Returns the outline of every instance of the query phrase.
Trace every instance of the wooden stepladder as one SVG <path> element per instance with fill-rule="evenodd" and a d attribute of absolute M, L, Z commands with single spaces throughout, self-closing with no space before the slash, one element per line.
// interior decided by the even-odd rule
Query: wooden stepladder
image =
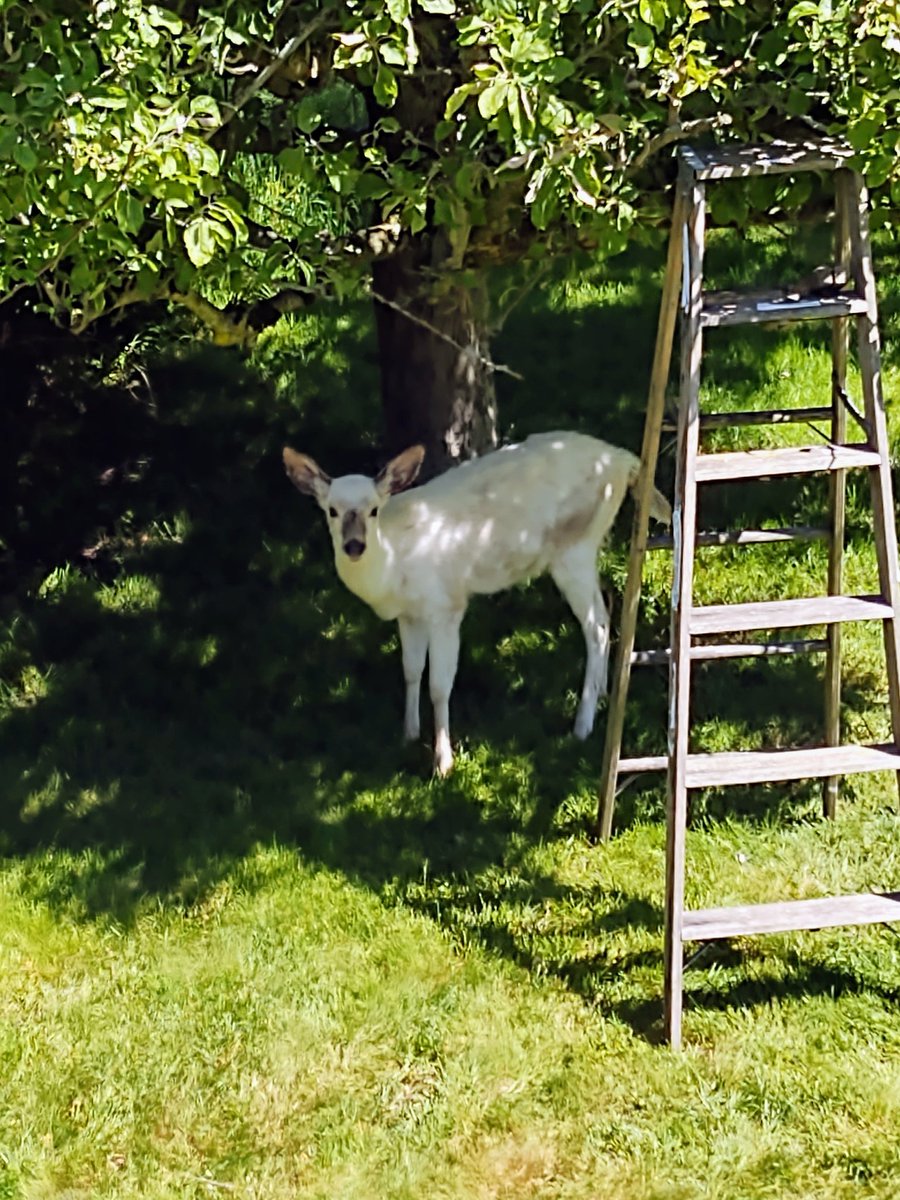
<path fill-rule="evenodd" d="M 846 774 L 900 768 L 900 583 L 885 411 L 882 393 L 875 285 L 868 233 L 867 196 L 863 180 L 848 168 L 849 147 L 829 139 L 753 146 L 682 148 L 659 325 L 652 370 L 628 573 L 612 687 L 600 783 L 599 832 L 604 839 L 611 834 L 618 778 L 637 771 L 663 769 L 668 771 L 665 912 L 665 1033 L 672 1046 L 681 1042 L 684 944 L 742 935 L 900 920 L 900 894 L 870 894 L 685 912 L 684 889 L 688 790 L 698 788 L 823 777 L 825 815 L 834 815 L 839 779 Z M 835 261 L 796 288 L 739 294 L 704 291 L 705 187 L 708 181 L 811 170 L 835 173 Z M 698 754 L 689 749 L 691 664 L 703 660 L 814 652 L 825 652 L 824 739 L 814 748 Z M 832 325 L 833 388 L 829 406 L 700 415 L 699 393 L 704 330 L 713 326 L 826 318 Z M 754 544 L 824 537 L 829 543 L 827 594 L 811 598 L 695 606 L 692 598 L 696 546 Z M 670 650 L 633 653 L 633 647 L 654 480 L 677 312 L 681 309 L 681 373 L 673 530 L 671 539 L 654 539 L 674 549 Z M 697 531 L 697 488 L 706 483 L 815 473 L 829 474 L 829 516 L 826 528 Z M 876 745 L 840 744 L 841 622 L 879 620 L 883 626 L 893 741 Z M 669 663 L 668 754 L 649 758 L 619 758 L 631 666 L 663 660 Z M 863 467 L 869 472 L 879 583 L 878 595 L 855 596 L 842 594 L 846 471 Z M 699 435 L 705 429 L 815 420 L 830 422 L 830 440 L 810 445 L 702 454 Z M 825 625 L 824 639 L 737 641 L 731 635 Z M 855 321 L 863 411 L 847 397 L 846 380 L 850 323 Z M 860 430 L 848 441 L 848 415 Z"/>

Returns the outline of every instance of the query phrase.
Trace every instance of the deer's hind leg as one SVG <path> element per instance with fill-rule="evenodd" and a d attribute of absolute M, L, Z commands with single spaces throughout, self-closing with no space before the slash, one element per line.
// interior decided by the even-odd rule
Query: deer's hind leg
<path fill-rule="evenodd" d="M 430 694 L 433 709 L 434 725 L 434 769 L 436 774 L 443 776 L 449 772 L 453 764 L 453 755 L 450 735 L 449 702 L 457 670 L 460 646 L 460 627 L 463 615 L 462 611 L 448 611 L 434 615 L 429 623 L 428 648 Z"/>
<path fill-rule="evenodd" d="M 596 566 L 597 545 L 591 540 L 578 542 L 561 551 L 550 565 L 550 574 L 580 623 L 584 635 L 586 648 L 586 664 L 583 688 L 574 726 L 574 735 L 582 740 L 589 735 L 593 727 L 599 698 L 606 695 L 607 687 L 609 648 L 609 614 L 600 589 Z"/>

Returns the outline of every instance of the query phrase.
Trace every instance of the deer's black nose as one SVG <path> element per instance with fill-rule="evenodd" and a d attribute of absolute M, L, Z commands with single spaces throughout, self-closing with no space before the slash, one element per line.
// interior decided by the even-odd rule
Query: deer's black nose
<path fill-rule="evenodd" d="M 344 543 L 344 551 L 351 560 L 356 561 L 361 557 L 365 550 L 365 543 L 357 539 L 351 539 Z"/>

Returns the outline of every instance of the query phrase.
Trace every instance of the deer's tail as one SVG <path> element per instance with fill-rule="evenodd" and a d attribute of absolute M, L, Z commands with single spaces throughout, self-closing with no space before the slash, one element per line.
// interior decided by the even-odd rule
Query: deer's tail
<path fill-rule="evenodd" d="M 669 501 L 655 486 L 651 492 L 650 511 L 651 518 L 667 526 L 671 525 L 672 519 L 672 510 Z M 636 459 L 628 485 L 634 495 L 640 469 L 640 461 Z"/>

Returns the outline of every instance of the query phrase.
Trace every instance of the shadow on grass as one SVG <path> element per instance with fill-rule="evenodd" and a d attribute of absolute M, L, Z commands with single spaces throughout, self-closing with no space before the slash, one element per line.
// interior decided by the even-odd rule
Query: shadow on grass
<path fill-rule="evenodd" d="M 869 974 L 819 961 L 814 951 L 808 956 L 789 955 L 786 963 L 782 956 L 766 956 L 764 945 L 753 951 L 743 951 L 726 941 L 709 946 L 713 953 L 702 964 L 685 972 L 684 1014 L 721 1013 L 768 1007 L 786 1001 L 807 1001 L 810 997 L 825 996 L 835 1001 L 845 997 L 874 995 L 889 1005 L 896 1005 L 899 989 L 884 985 L 875 969 Z M 657 1044 L 663 1043 L 661 980 L 659 998 L 633 997 L 614 1003 L 609 1010 L 638 1034 Z"/>
<path fill-rule="evenodd" d="M 277 841 L 376 890 L 399 888 L 426 872 L 450 892 L 455 921 L 490 949 L 526 968 L 554 976 L 586 1000 L 621 971 L 657 965 L 656 951 L 639 951 L 632 960 L 616 949 L 534 956 L 506 919 L 487 915 L 484 873 L 497 868 L 513 879 L 516 903 L 584 904 L 583 932 L 593 940 L 628 927 L 659 935 L 660 913 L 649 901 L 611 891 L 587 895 L 541 875 L 526 860 L 529 845 L 584 832 L 584 815 L 559 816 L 575 793 L 589 794 L 599 761 L 603 722 L 586 748 L 567 734 L 583 668 L 583 639 L 549 581 L 475 603 L 467 621 L 454 709 L 454 734 L 462 741 L 461 769 L 447 781 L 431 781 L 427 747 L 400 745 L 402 681 L 394 627 L 380 622 L 336 582 L 319 513 L 284 481 L 278 454 L 286 439 L 313 453 L 330 471 L 371 470 L 377 461 L 374 358 L 358 319 L 322 321 L 300 350 L 275 343 L 260 352 L 265 383 L 225 366 L 211 372 L 205 357 L 159 364 L 151 377 L 158 403 L 128 455 L 141 469 L 121 471 L 96 554 L 47 577 L 40 592 L 7 599 L 8 631 L 0 649 L 0 676 L 6 689 L 0 732 L 3 791 L 0 854 L 24 858 L 46 847 L 88 852 L 77 869 L 31 880 L 34 895 L 75 914 L 131 920 L 149 896 L 178 906 L 200 900 L 252 847 Z M 529 382 L 503 400 L 517 436 L 538 428 L 575 427 L 625 445 L 639 445 L 658 294 L 656 262 L 638 260 L 633 270 L 619 264 L 628 299 L 602 311 L 553 312 L 536 300 L 512 321 L 496 356 L 526 370 Z M 793 679 L 780 675 L 777 692 L 750 671 L 714 696 L 711 707 L 730 699 L 737 714 L 761 709 L 801 736 L 819 706 L 805 665 Z M 637 688 L 629 719 L 635 752 L 653 752 L 652 733 L 663 729 L 666 679 L 653 672 Z M 625 797 L 617 825 L 663 815 L 659 785 Z M 757 791 L 740 811 L 749 820 L 808 804 L 802 791 L 777 800 Z M 611 552 L 621 571 L 629 512 L 619 520 Z M 647 636 L 664 639 L 667 614 L 659 604 Z M 96 512 L 80 511 L 82 537 L 96 537 Z M 621 1015 L 645 1033 L 653 1024 L 623 1004 Z M 432 899 L 404 901 L 436 916 Z M 505 882 L 497 898 L 514 895 Z"/>

